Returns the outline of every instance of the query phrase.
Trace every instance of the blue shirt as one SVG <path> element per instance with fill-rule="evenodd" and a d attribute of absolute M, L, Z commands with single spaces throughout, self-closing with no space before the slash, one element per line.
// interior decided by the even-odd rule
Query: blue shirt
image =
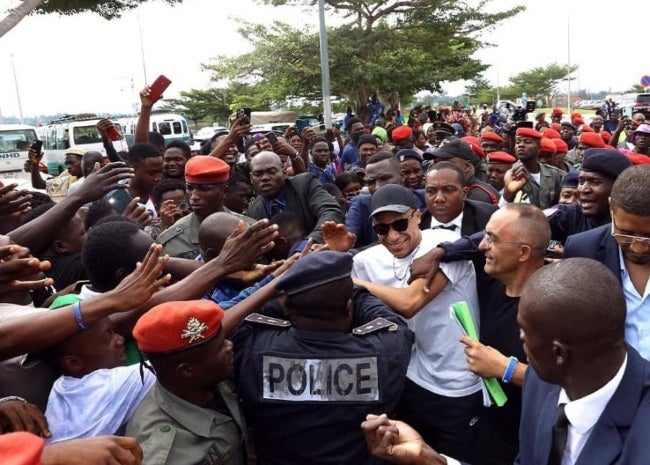
<path fill-rule="evenodd" d="M 262 201 L 266 212 L 269 218 L 271 218 L 275 215 L 279 213 L 284 211 L 289 210 L 289 206 L 286 197 L 285 189 L 283 188 L 280 192 L 274 199 L 270 200 L 262 196 Z"/>
<path fill-rule="evenodd" d="M 312 163 L 309 163 L 308 170 L 316 176 L 320 182 L 324 184 L 327 183 L 334 183 L 335 177 L 336 176 L 333 167 L 330 165 L 326 165 L 324 169 L 317 166 Z"/>
<path fill-rule="evenodd" d="M 362 167 L 361 159 L 357 151 L 356 146 L 352 142 L 348 142 L 345 146 L 342 153 L 341 158 L 341 165 L 343 170 L 346 171 L 352 166 Z"/>
<path fill-rule="evenodd" d="M 646 284 L 643 294 L 641 296 L 634 286 L 626 268 L 622 252 L 619 246 L 619 254 L 622 286 L 625 299 L 627 312 L 625 324 L 625 340 L 639 352 L 643 358 L 650 361 L 650 279 Z"/>

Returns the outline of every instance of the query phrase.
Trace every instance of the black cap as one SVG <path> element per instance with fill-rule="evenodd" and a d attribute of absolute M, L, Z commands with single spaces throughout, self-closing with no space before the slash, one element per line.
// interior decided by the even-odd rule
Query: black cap
<path fill-rule="evenodd" d="M 631 160 L 617 150 L 611 149 L 592 148 L 585 150 L 580 170 L 585 171 L 593 171 L 607 176 L 614 179 L 624 170 L 632 165 Z"/>
<path fill-rule="evenodd" d="M 439 121 L 435 121 L 432 125 L 434 132 L 439 133 L 444 133 L 448 135 L 451 135 L 455 133 L 455 131 L 453 127 L 449 124 L 444 122 Z"/>
<path fill-rule="evenodd" d="M 370 207 L 372 217 L 381 212 L 389 212 L 404 213 L 416 207 L 413 192 L 409 189 L 398 184 L 387 184 L 378 189 L 372 196 Z"/>
<path fill-rule="evenodd" d="M 357 147 L 358 147 L 364 144 L 372 144 L 376 146 L 378 146 L 378 144 L 377 140 L 375 136 L 370 134 L 364 134 L 359 137 L 359 138 L 357 142 Z"/>
<path fill-rule="evenodd" d="M 574 188 L 574 189 L 578 187 L 578 177 L 579 173 L 576 171 L 570 171 L 564 176 L 561 187 Z"/>
<path fill-rule="evenodd" d="M 279 291 L 287 295 L 292 295 L 304 292 L 329 283 L 351 276 L 352 264 L 353 264 L 352 255 L 347 253 L 330 251 L 321 251 L 323 252 L 313 253 L 302 258 L 289 268 L 279 279 L 275 287 Z"/>
<path fill-rule="evenodd" d="M 478 163 L 480 161 L 480 157 L 476 154 L 468 144 L 459 139 L 445 139 L 439 148 L 432 153 L 433 157 L 447 160 L 455 157 L 468 160 L 474 164 Z"/>
<path fill-rule="evenodd" d="M 396 154 L 397 158 L 400 163 L 406 160 L 412 159 L 422 163 L 422 156 L 416 151 L 412 149 L 401 149 L 403 150 L 399 150 Z"/>

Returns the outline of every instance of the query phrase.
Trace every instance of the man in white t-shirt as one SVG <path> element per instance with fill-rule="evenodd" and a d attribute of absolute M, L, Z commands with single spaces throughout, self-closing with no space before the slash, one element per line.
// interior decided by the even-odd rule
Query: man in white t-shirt
<path fill-rule="evenodd" d="M 410 266 L 414 259 L 426 253 L 442 242 L 459 238 L 458 233 L 442 229 L 419 231 L 420 214 L 415 205 L 411 190 L 391 183 L 376 191 L 371 201 L 371 218 L 380 243 L 354 256 L 353 276 L 355 283 L 366 287 L 396 312 L 409 320 L 409 326 L 416 334 L 403 395 L 398 410 L 398 416 L 426 434 L 426 441 L 445 454 L 463 459 L 469 458 L 473 445 L 474 427 L 482 401 L 480 379 L 468 369 L 463 346 L 458 341 L 463 334 L 461 328 L 449 315 L 450 304 L 462 301 L 467 302 L 477 327 L 479 309 L 473 265 L 468 261 L 442 264 L 428 294 L 423 291 L 424 279 L 418 279 L 408 284 Z"/>

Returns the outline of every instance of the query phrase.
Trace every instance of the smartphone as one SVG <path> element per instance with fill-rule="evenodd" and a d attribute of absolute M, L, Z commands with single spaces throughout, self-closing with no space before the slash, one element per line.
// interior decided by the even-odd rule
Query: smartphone
<path fill-rule="evenodd" d="M 122 214 L 130 202 L 131 202 L 132 198 L 129 194 L 126 189 L 115 189 L 107 194 L 106 198 L 108 202 L 117 213 Z"/>
<path fill-rule="evenodd" d="M 545 256 L 548 258 L 552 258 L 556 259 L 558 258 L 562 258 L 562 254 L 563 253 L 555 251 L 556 247 L 563 248 L 563 244 L 561 242 L 554 240 L 550 240 L 547 248 Z"/>
<path fill-rule="evenodd" d="M 38 155 L 40 155 L 43 144 L 43 141 L 36 139 L 34 139 L 30 147 L 30 150 L 34 150 Z"/>
<path fill-rule="evenodd" d="M 243 124 L 250 124 L 251 118 L 251 109 L 247 107 L 241 107 L 236 109 L 236 118 L 238 119 L 245 114 L 246 118 L 243 122 Z"/>
<path fill-rule="evenodd" d="M 265 136 L 266 138 L 272 146 L 278 141 L 276 134 L 272 132 L 269 132 L 265 134 Z"/>
<path fill-rule="evenodd" d="M 318 131 L 321 135 L 322 134 L 326 133 L 327 129 L 326 125 L 324 124 L 322 124 L 318 126 Z"/>
<path fill-rule="evenodd" d="M 112 140 L 110 141 L 116 141 L 120 139 L 121 135 L 114 125 L 108 127 L 107 132 L 108 137 Z"/>
<path fill-rule="evenodd" d="M 150 85 L 150 93 L 148 98 L 154 102 L 160 99 L 163 93 L 168 87 L 172 83 L 165 75 L 161 75 Z"/>

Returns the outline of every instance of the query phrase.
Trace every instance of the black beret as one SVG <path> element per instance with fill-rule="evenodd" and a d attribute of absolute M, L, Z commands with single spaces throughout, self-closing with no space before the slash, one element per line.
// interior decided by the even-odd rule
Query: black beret
<path fill-rule="evenodd" d="M 597 172 L 614 179 L 624 170 L 632 165 L 631 161 L 624 155 L 617 150 L 613 149 L 608 149 L 592 148 L 585 150 L 580 170 Z"/>

